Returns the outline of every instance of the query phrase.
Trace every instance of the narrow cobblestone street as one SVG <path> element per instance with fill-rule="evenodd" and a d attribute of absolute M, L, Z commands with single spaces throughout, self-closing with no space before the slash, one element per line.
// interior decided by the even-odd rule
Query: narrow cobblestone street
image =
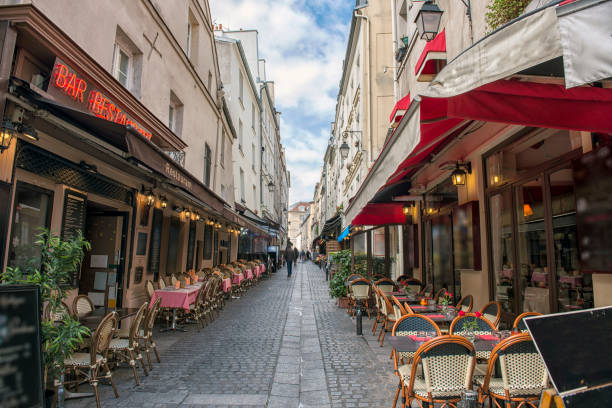
<path fill-rule="evenodd" d="M 356 336 L 354 320 L 329 297 L 324 275 L 313 263 L 297 263 L 291 280 L 286 278 L 286 269 L 280 271 L 247 292 L 242 298 L 229 302 L 216 320 L 199 333 L 191 326 L 186 333 L 155 333 L 161 357 L 161 364 L 155 363 L 147 378 L 140 369 L 141 385 L 136 386 L 130 369 L 124 367 L 113 370 L 120 397 L 116 400 L 109 385 L 101 385 L 102 406 L 125 407 L 228 407 L 240 406 L 271 407 L 390 407 L 396 383 L 393 373 L 389 347 L 380 348 L 370 332 L 372 320 L 364 318 L 363 337 Z M 66 407 L 88 407 L 96 404 L 91 398 L 67 401 Z"/>

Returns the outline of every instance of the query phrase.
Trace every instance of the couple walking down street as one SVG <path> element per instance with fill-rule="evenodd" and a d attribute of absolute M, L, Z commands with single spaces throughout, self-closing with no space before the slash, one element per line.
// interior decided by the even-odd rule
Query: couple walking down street
<path fill-rule="evenodd" d="M 285 253 L 285 258 L 287 265 L 287 277 L 289 278 L 291 277 L 293 264 L 297 263 L 298 253 L 297 248 L 292 248 L 292 246 L 290 242 L 287 246 Z"/>

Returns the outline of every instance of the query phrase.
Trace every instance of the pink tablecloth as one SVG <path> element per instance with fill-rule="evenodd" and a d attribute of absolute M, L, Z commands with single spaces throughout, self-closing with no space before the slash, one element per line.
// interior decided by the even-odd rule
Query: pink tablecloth
<path fill-rule="evenodd" d="M 246 270 L 246 279 L 251 280 L 253 279 L 253 273 L 251 269 L 247 269 L 249 270 Z"/>
<path fill-rule="evenodd" d="M 225 278 L 222 280 L 222 284 L 221 284 L 223 292 L 228 293 L 231 289 L 231 287 L 232 283 L 230 278 Z"/>
<path fill-rule="evenodd" d="M 244 279 L 244 275 L 241 273 L 237 274 L 234 274 L 233 277 L 232 283 L 238 285 L 242 284 L 241 283 Z"/>
<path fill-rule="evenodd" d="M 155 302 L 158 297 L 162 299 L 160 306 L 167 308 L 182 308 L 188 311 L 189 309 L 189 305 L 194 303 L 199 289 L 201 285 L 193 285 L 187 287 L 184 289 L 159 289 L 155 290 L 150 302 L 150 306 Z"/>

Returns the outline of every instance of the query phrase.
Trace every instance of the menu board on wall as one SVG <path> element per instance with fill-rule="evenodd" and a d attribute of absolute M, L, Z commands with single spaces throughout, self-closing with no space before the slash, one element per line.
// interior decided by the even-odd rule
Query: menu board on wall
<path fill-rule="evenodd" d="M 204 240 L 203 259 L 209 260 L 212 258 L 213 242 L 213 230 L 212 226 L 211 226 L 206 225 L 204 229 Z"/>
<path fill-rule="evenodd" d="M 80 193 L 66 189 L 64 196 L 64 201 L 61 234 L 61 239 L 68 239 L 74 237 L 80 231 L 85 235 L 86 205 L 86 196 Z M 71 280 L 71 284 L 76 287 L 78 284 L 79 272 L 79 268 L 77 268 Z"/>
<path fill-rule="evenodd" d="M 86 210 L 86 196 L 71 190 L 66 190 L 64 196 L 63 219 L 61 234 L 62 239 L 67 239 L 76 235 L 79 230 L 84 233 Z"/>
<path fill-rule="evenodd" d="M 155 209 L 153 213 L 153 217 L 151 231 L 151 236 L 149 245 L 148 264 L 147 269 L 149 274 L 153 274 L 155 282 L 158 280 L 160 263 L 161 243 L 163 218 L 163 211 L 160 209 Z"/>
<path fill-rule="evenodd" d="M 194 252 L 195 246 L 196 224 L 194 221 L 190 221 L 189 230 L 188 244 L 187 251 L 187 256 L 186 271 L 193 269 Z"/>
<path fill-rule="evenodd" d="M 42 357 L 40 335 L 40 302 L 38 286 L 30 285 L 1 285 L 0 290 L 0 358 L 2 365 L 0 371 L 0 407 L 7 408 L 30 407 L 43 407 Z"/>

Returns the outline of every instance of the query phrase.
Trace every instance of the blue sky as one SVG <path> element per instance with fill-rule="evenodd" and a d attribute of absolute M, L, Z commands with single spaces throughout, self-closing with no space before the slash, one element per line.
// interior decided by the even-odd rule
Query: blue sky
<path fill-rule="evenodd" d="M 265 58 L 268 80 L 275 80 L 276 105 L 281 114 L 281 140 L 286 149 L 287 163 L 291 176 L 290 202 L 312 200 L 315 184 L 319 179 L 322 160 L 330 133 L 330 123 L 334 117 L 336 99 L 353 7 L 355 0 L 210 0 L 213 21 L 231 29 L 258 29 L 260 57 Z"/>

